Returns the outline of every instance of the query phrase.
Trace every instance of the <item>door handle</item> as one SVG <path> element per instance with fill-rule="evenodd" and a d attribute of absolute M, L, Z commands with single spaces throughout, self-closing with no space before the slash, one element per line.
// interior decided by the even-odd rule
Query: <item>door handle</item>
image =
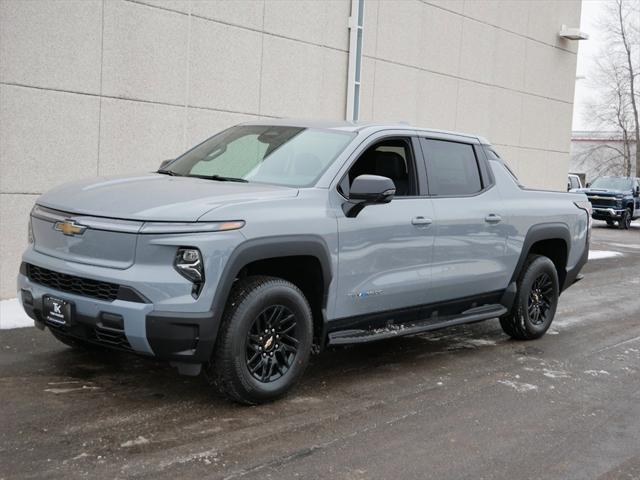
<path fill-rule="evenodd" d="M 416 216 L 418 217 L 414 217 L 411 219 L 411 223 L 416 226 L 427 226 L 431 224 L 432 223 L 432 219 L 423 217 L 424 216 Z"/>
<path fill-rule="evenodd" d="M 493 214 L 488 214 L 485 218 L 485 222 L 492 224 L 494 224 L 499 223 L 502 219 L 502 217 L 496 214 L 491 213 Z"/>

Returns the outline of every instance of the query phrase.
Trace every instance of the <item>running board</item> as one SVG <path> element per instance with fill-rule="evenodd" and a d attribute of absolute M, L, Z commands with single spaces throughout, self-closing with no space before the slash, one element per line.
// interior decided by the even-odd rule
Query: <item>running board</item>
<path fill-rule="evenodd" d="M 412 335 L 457 325 L 477 322 L 494 318 L 499 317 L 507 313 L 508 309 L 501 305 L 487 305 L 470 309 L 457 316 L 440 317 L 433 315 L 429 318 L 421 321 L 404 324 L 392 324 L 387 327 L 367 330 L 361 329 L 352 329 L 333 332 L 328 334 L 328 346 L 342 345 L 364 343 L 372 342 L 400 336 Z"/>

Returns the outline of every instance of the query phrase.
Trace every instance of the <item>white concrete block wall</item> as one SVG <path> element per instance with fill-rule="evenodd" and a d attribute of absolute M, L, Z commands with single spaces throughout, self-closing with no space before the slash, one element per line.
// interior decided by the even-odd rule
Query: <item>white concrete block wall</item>
<path fill-rule="evenodd" d="M 0 0 L 0 283 L 0 298 L 12 297 L 20 255 L 25 246 L 28 214 L 38 194 L 64 181 L 83 177 L 148 171 L 230 124 L 268 117 L 343 118 L 346 111 L 349 0 Z M 580 0 L 366 0 L 361 108 L 362 119 L 405 120 L 424 126 L 477 132 L 491 138 L 526 184 L 562 189 L 567 168 L 576 46 L 556 37 L 561 24 L 579 25 Z"/>
<path fill-rule="evenodd" d="M 563 24 L 578 26 L 580 18 L 580 0 L 367 0 L 365 22 L 365 62 L 362 119 L 385 120 L 404 120 L 428 127 L 474 132 L 488 137 L 521 177 L 522 182 L 531 186 L 555 189 L 565 189 L 568 162 L 577 47 L 577 43 L 561 39 L 557 34 Z"/>

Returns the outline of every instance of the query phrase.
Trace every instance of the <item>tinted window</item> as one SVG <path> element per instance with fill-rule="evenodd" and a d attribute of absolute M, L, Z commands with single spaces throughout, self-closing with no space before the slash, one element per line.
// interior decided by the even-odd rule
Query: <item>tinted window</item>
<path fill-rule="evenodd" d="M 392 139 L 377 143 L 368 148 L 351 167 L 348 174 L 349 186 L 357 176 L 367 174 L 384 176 L 392 179 L 396 188 L 396 197 L 415 195 L 414 163 L 409 144 L 409 139 Z"/>
<path fill-rule="evenodd" d="M 446 141 L 422 139 L 429 167 L 428 174 L 429 191 L 433 195 L 466 195 L 476 193 L 483 189 L 478 167 L 478 163 L 472 145 Z"/>

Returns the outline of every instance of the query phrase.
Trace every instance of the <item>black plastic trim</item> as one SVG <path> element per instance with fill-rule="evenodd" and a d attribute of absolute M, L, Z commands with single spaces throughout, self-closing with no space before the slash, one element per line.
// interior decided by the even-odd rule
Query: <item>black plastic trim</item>
<path fill-rule="evenodd" d="M 164 360 L 191 363 L 202 363 L 209 360 L 215 341 L 218 323 L 214 321 L 212 312 L 197 313 L 175 312 L 162 312 L 154 311 L 146 316 L 146 336 L 150 346 L 156 356 Z"/>
<path fill-rule="evenodd" d="M 567 271 L 564 284 L 560 287 L 562 292 L 578 281 L 582 279 L 580 272 L 581 270 L 588 261 L 589 247 L 589 242 L 587 239 L 586 243 L 585 248 L 581 257 L 574 267 L 570 269 L 567 269 Z"/>
<path fill-rule="evenodd" d="M 567 258 L 569 257 L 571 245 L 571 235 L 569 229 L 566 224 L 560 223 L 544 223 L 531 226 L 526 234 L 517 264 L 512 276 L 510 283 L 516 282 L 521 272 L 527 257 L 533 245 L 539 241 L 548 240 L 554 240 L 558 239 L 564 241 L 567 247 Z M 566 277 L 563 285 L 566 284 Z M 586 251 L 588 256 L 588 248 Z"/>
<path fill-rule="evenodd" d="M 423 321 L 431 317 L 437 317 L 444 322 L 448 321 L 455 317 L 462 315 L 465 311 L 486 305 L 495 305 L 500 303 L 504 295 L 504 290 L 499 290 L 445 301 L 360 315 L 333 320 L 329 322 L 328 329 L 329 335 L 339 331 L 348 330 L 367 330 L 387 327 L 391 325 L 403 325 Z M 509 310 L 512 305 L 502 305 Z"/>

